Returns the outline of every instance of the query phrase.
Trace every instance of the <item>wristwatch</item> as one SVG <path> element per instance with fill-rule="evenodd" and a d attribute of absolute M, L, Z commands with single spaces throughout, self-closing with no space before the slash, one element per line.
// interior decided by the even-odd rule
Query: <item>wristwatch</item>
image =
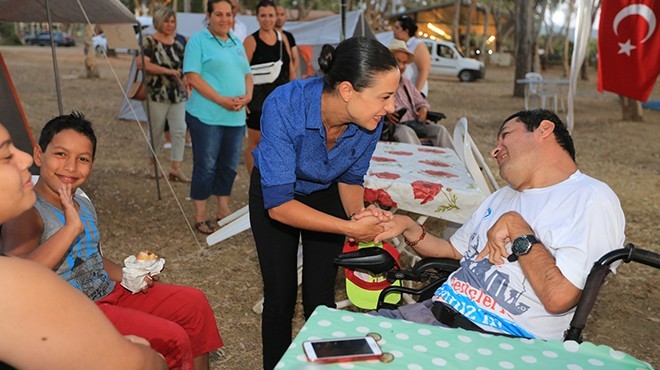
<path fill-rule="evenodd" d="M 513 262 L 517 261 L 519 257 L 526 254 L 530 251 L 533 244 L 539 243 L 538 239 L 533 235 L 523 235 L 515 238 L 512 244 L 512 252 L 507 258 L 508 262 Z"/>

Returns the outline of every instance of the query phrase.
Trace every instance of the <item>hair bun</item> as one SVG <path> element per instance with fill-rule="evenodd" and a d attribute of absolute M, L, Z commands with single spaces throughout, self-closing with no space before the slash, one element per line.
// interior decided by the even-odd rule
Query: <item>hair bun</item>
<path fill-rule="evenodd" d="M 332 45 L 328 44 L 324 44 L 320 53 L 318 60 L 317 59 L 321 72 L 327 73 L 331 66 L 334 58 L 335 49 Z"/>

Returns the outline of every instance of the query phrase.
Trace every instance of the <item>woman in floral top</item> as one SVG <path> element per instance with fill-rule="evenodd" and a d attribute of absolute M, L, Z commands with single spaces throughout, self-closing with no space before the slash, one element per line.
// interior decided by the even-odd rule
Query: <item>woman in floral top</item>
<path fill-rule="evenodd" d="M 151 135 L 153 135 L 153 153 L 149 150 L 152 167 L 153 165 L 153 155 L 158 156 L 163 145 L 165 121 L 169 124 L 172 144 L 170 158 L 172 162 L 168 174 L 169 180 L 174 181 L 190 182 L 189 178 L 182 172 L 181 167 L 185 145 L 185 102 L 187 98 L 187 93 L 182 80 L 182 72 L 184 53 L 184 46 L 179 42 L 175 40 L 176 32 L 176 20 L 175 13 L 172 9 L 164 7 L 156 11 L 153 18 L 153 22 L 157 32 L 144 38 L 143 44 L 145 65 L 147 74 L 148 105 L 151 122 Z M 141 63 L 141 58 L 137 58 L 139 67 Z"/>

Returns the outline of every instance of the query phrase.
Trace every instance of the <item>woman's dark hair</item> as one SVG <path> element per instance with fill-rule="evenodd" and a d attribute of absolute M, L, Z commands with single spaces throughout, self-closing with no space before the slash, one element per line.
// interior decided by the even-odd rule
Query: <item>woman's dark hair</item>
<path fill-rule="evenodd" d="M 259 12 L 259 9 L 265 7 L 272 7 L 276 9 L 277 9 L 277 7 L 274 1 L 270 0 L 262 0 L 258 2 L 255 9 L 256 14 L 260 13 Z"/>
<path fill-rule="evenodd" d="M 64 130 L 69 129 L 73 130 L 86 137 L 90 140 L 93 146 L 92 158 L 96 157 L 95 156 L 97 141 L 91 122 L 86 119 L 82 113 L 73 111 L 71 114 L 58 116 L 50 120 L 43 128 L 40 135 L 39 142 L 40 149 L 44 152 L 46 151 L 47 147 L 51 142 L 56 134 Z"/>
<path fill-rule="evenodd" d="M 573 160 L 575 162 L 575 151 L 574 144 L 567 127 L 555 113 L 545 109 L 534 109 L 532 110 L 524 110 L 513 114 L 503 121 L 502 126 L 507 122 L 514 118 L 523 123 L 527 130 L 532 133 L 537 128 L 538 128 L 543 120 L 547 120 L 553 122 L 555 126 L 553 132 L 558 143 L 563 149 L 567 151 Z"/>
<path fill-rule="evenodd" d="M 324 75 L 324 91 L 331 91 L 340 83 L 344 81 L 350 82 L 356 91 L 360 91 L 367 87 L 373 85 L 373 77 L 376 73 L 389 71 L 398 68 L 395 57 L 388 48 L 375 39 L 363 37 L 353 37 L 340 42 L 336 48 L 328 44 L 323 45 L 318 61 L 320 68 Z"/>
<path fill-rule="evenodd" d="M 406 15 L 402 15 L 397 18 L 397 20 L 400 24 L 403 30 L 407 31 L 410 37 L 414 36 L 418 29 L 417 23 L 410 17 Z"/>
<path fill-rule="evenodd" d="M 207 14 L 211 14 L 212 13 L 214 8 L 214 4 L 222 2 L 226 2 L 226 3 L 230 4 L 233 13 L 234 8 L 234 4 L 229 0 L 208 0 L 207 7 Z"/>

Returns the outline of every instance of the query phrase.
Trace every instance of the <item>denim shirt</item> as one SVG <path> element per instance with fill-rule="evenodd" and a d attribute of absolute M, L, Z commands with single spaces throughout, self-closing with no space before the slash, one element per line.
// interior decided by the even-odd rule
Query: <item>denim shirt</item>
<path fill-rule="evenodd" d="M 270 209 L 293 199 L 295 194 L 306 195 L 329 188 L 332 183 L 337 182 L 354 185 L 362 185 L 373 153 L 382 128 L 382 122 L 372 132 L 351 123 L 329 152 L 326 149 L 326 133 L 322 123 L 321 108 L 321 98 L 324 82 L 322 77 L 295 80 L 276 89 L 265 101 L 261 121 L 261 137 L 259 146 L 253 151 L 256 166 L 260 172 L 265 208 Z"/>

